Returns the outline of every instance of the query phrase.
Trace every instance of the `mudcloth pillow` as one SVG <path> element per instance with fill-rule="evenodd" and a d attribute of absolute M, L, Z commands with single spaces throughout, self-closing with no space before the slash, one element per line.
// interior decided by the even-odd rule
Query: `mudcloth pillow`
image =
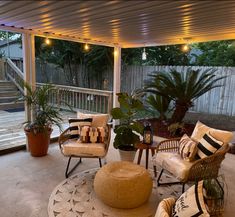
<path fill-rule="evenodd" d="M 69 118 L 69 122 L 70 132 L 70 137 L 71 139 L 76 138 L 78 138 L 80 133 L 80 127 L 86 125 L 90 126 L 92 121 L 92 118 L 79 119 L 75 118 Z"/>
<path fill-rule="evenodd" d="M 82 126 L 80 130 L 81 133 L 80 134 L 81 136 L 79 141 L 80 141 L 84 143 L 104 143 L 105 135 L 105 128 L 103 127 L 97 127 L 86 126 Z"/>
<path fill-rule="evenodd" d="M 184 193 L 178 198 L 172 210 L 172 216 L 175 217 L 208 217 L 210 216 L 206 208 L 203 195 L 203 181 L 200 181 L 191 187 Z"/>
<path fill-rule="evenodd" d="M 193 161 L 195 158 L 195 156 L 197 152 L 197 146 L 196 142 L 194 142 L 191 138 L 186 135 L 188 134 L 184 134 L 180 141 L 179 142 L 179 153 L 182 159 L 189 161 Z"/>
<path fill-rule="evenodd" d="M 90 141 L 89 133 L 90 131 L 90 126 L 81 126 L 80 131 L 80 136 L 79 141 L 83 143 L 89 143 Z"/>
<path fill-rule="evenodd" d="M 197 157 L 201 158 L 202 159 L 207 157 L 215 153 L 223 144 L 224 143 L 214 138 L 208 133 L 206 133 L 200 140 L 198 144 L 198 148 Z"/>

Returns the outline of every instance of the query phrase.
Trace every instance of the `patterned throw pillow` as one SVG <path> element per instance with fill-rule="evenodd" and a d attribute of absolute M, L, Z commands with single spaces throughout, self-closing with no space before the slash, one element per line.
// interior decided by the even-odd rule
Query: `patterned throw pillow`
<path fill-rule="evenodd" d="M 89 143 L 90 141 L 89 133 L 90 131 L 90 126 L 81 126 L 80 131 L 80 136 L 79 141 L 83 143 Z"/>
<path fill-rule="evenodd" d="M 105 128 L 103 127 L 94 127 L 88 126 L 84 126 L 80 128 L 81 133 L 80 134 L 81 136 L 79 141 L 85 143 L 104 143 L 105 135 Z"/>
<path fill-rule="evenodd" d="M 197 146 L 196 142 L 194 142 L 191 138 L 186 135 L 188 134 L 184 134 L 180 141 L 179 142 L 179 153 L 182 159 L 189 161 L 193 161 L 195 158 L 195 156 L 197 152 Z"/>
<path fill-rule="evenodd" d="M 85 125 L 90 126 L 92 121 L 92 118 L 79 119 L 75 118 L 69 118 L 69 122 L 70 132 L 70 137 L 71 139 L 76 138 L 78 138 L 80 133 L 80 127 Z"/>
<path fill-rule="evenodd" d="M 178 198 L 172 210 L 172 216 L 175 217 L 190 217 L 194 216 L 201 217 L 208 217 L 210 216 L 206 208 L 203 195 L 203 181 L 201 181 L 191 187 Z"/>
<path fill-rule="evenodd" d="M 206 133 L 200 140 L 198 144 L 198 148 L 197 157 L 198 157 L 202 159 L 207 157 L 215 153 L 223 144 L 224 143 L 214 138 L 208 133 Z"/>

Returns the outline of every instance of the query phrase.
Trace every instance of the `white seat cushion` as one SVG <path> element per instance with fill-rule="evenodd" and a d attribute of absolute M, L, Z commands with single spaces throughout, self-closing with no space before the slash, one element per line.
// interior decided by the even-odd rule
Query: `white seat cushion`
<path fill-rule="evenodd" d="M 166 152 L 160 152 L 156 154 L 153 159 L 153 164 L 161 166 L 162 168 L 168 171 L 174 175 L 174 177 L 175 177 L 181 181 L 183 181 L 187 178 L 188 172 L 191 167 L 193 164 L 194 163 L 183 160 L 178 153 Z"/>
<path fill-rule="evenodd" d="M 64 155 L 68 156 L 72 155 L 79 156 L 94 156 L 103 157 L 105 154 L 105 144 L 103 143 L 82 143 L 77 140 L 69 140 L 68 142 L 63 144 L 62 147 L 62 151 Z"/>
<path fill-rule="evenodd" d="M 156 154 L 155 154 L 152 159 L 153 164 L 156 165 L 163 167 L 163 161 L 168 158 L 172 156 L 173 153 L 171 152 L 160 152 Z"/>

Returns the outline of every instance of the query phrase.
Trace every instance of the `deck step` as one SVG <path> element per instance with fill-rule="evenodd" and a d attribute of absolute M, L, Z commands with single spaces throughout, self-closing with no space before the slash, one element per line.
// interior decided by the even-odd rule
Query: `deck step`
<path fill-rule="evenodd" d="M 4 90 L 0 90 L 0 97 L 9 96 L 15 96 L 19 97 L 20 96 L 18 91 L 12 90 L 7 90 L 9 91 Z"/>
<path fill-rule="evenodd" d="M 13 86 L 14 88 L 14 84 L 12 82 L 3 80 L 0 80 L 0 86 Z"/>
<path fill-rule="evenodd" d="M 13 102 L 17 102 L 19 98 L 20 97 L 14 96 L 0 96 L 0 104 L 3 103 Z"/>
<path fill-rule="evenodd" d="M 11 102 L 9 103 L 0 103 L 0 110 L 15 109 L 20 109 L 24 108 L 24 103 L 22 102 L 12 102 L 14 103 Z"/>

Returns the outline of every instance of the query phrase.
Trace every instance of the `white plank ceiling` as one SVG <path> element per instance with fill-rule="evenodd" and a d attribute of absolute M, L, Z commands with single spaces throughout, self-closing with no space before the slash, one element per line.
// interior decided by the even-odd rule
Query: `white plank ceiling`
<path fill-rule="evenodd" d="M 86 41 L 91 43 L 102 44 L 112 46 L 117 44 L 122 47 L 139 47 L 155 45 L 172 44 L 178 44 L 205 41 L 231 39 L 235 39 L 235 1 L 178 1 L 121 1 L 117 0 L 113 1 L 70 1 L 0 1 L 0 29 L 5 30 L 11 30 L 21 32 L 31 32 L 37 35 L 45 35 L 76 41 Z"/>

